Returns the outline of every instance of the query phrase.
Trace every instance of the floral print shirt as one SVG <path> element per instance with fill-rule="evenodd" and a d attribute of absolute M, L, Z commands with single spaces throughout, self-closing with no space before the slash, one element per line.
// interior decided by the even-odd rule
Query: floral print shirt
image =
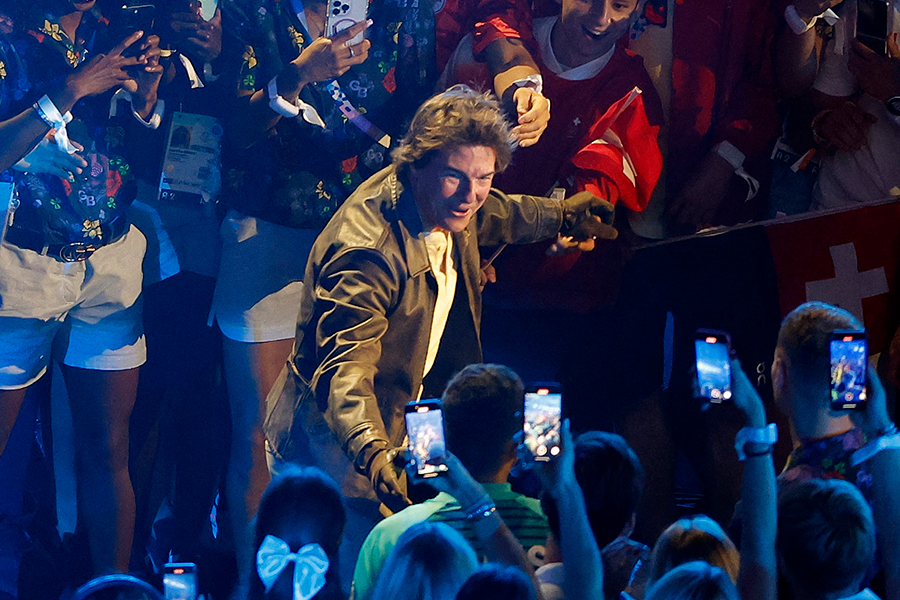
<path fill-rule="evenodd" d="M 855 485 L 871 504 L 871 491 L 872 479 L 865 462 L 855 467 L 851 465 L 851 454 L 866 444 L 866 440 L 861 430 L 854 428 L 842 434 L 817 439 L 807 440 L 792 451 L 779 478 L 780 483 L 813 479 L 843 479 Z"/>
<path fill-rule="evenodd" d="M 125 211 L 133 198 L 131 169 L 124 157 L 125 125 L 109 121 L 110 93 L 83 99 L 72 110 L 73 119 L 66 127 L 69 137 L 84 148 L 81 154 L 89 164 L 82 174 L 67 179 L 47 174 L 15 173 L 19 204 L 15 211 L 14 221 L 17 226 L 43 233 L 46 244 L 86 243 L 99 246 L 109 242 L 113 231 L 120 232 L 125 230 Z M 50 90 L 58 88 L 72 71 L 92 56 L 94 49 L 103 47 L 106 22 L 96 12 L 85 12 L 75 40 L 70 40 L 51 13 L 23 26 L 14 33 L 14 53 L 19 58 L 23 73 L 3 87 L 0 118 L 8 118 L 24 110 Z M 6 102 L 7 95 L 13 100 Z"/>
<path fill-rule="evenodd" d="M 430 0 L 371 0 L 367 16 L 375 22 L 365 33 L 372 45 L 366 61 L 332 82 L 308 83 L 301 92 L 300 99 L 315 108 L 325 127 L 308 122 L 302 117 L 279 119 L 272 136 L 243 150 L 229 144 L 227 129 L 223 160 L 223 199 L 227 205 L 246 214 L 291 227 L 317 229 L 322 227 L 341 203 L 360 183 L 390 163 L 390 147 L 402 136 L 416 108 L 432 93 L 435 79 L 434 42 L 434 16 Z M 265 90 L 270 80 L 312 42 L 291 0 L 263 0 L 261 9 L 250 11 L 256 21 L 241 34 L 239 25 L 225 16 L 225 30 L 243 46 L 237 85 L 242 92 Z M 363 119 L 359 120 L 345 110 L 349 103 Z"/>

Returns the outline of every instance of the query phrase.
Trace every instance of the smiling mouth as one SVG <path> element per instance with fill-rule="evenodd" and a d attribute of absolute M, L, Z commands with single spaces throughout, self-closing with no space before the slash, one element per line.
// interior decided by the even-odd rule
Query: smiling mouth
<path fill-rule="evenodd" d="M 606 30 L 599 31 L 599 30 L 596 31 L 583 26 L 582 28 L 586 35 L 587 35 L 593 39 L 599 41 L 604 37 L 607 32 Z"/>

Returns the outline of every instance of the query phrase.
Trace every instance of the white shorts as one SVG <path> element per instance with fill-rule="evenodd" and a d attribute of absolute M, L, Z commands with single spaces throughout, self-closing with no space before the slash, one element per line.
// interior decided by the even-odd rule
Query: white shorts
<path fill-rule="evenodd" d="M 98 370 L 125 370 L 137 367 L 145 362 L 146 350 L 141 317 L 140 297 L 142 277 L 141 266 L 147 242 L 139 230 L 132 226 L 122 238 L 98 250 L 86 261 L 68 263 L 2 242 L 0 246 L 0 389 L 21 389 L 36 381 L 45 371 L 52 357 L 69 366 Z"/>
<path fill-rule="evenodd" d="M 295 336 L 304 274 L 308 255 L 318 234 L 317 230 L 295 229 L 265 221 L 231 210 L 222 223 L 222 256 L 210 317 L 210 324 L 215 320 L 223 334 L 231 340 L 250 343 L 291 339 Z"/>

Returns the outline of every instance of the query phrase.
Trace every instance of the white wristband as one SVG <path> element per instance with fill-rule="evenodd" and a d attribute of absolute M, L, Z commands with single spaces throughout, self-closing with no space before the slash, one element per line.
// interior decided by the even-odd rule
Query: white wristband
<path fill-rule="evenodd" d="M 517 88 L 526 87 L 535 90 L 537 93 L 542 94 L 543 88 L 543 80 L 541 74 L 531 74 L 513 82 L 511 85 Z"/>
<path fill-rule="evenodd" d="M 300 113 L 299 107 L 289 102 L 278 94 L 277 81 L 277 75 L 269 83 L 267 87 L 267 92 L 269 99 L 269 107 L 274 111 L 284 117 L 291 118 L 297 117 Z"/>
<path fill-rule="evenodd" d="M 738 455 L 738 460 L 743 461 L 747 456 L 744 448 L 747 443 L 754 443 L 771 447 L 778 441 L 777 427 L 774 423 L 770 423 L 766 427 L 758 428 L 745 427 L 738 431 L 735 442 L 735 449 Z"/>
<path fill-rule="evenodd" d="M 54 138 L 59 149 L 69 154 L 73 154 L 77 152 L 77 148 L 69 141 L 66 129 L 66 124 L 72 120 L 72 115 L 68 112 L 63 116 L 58 109 L 48 96 L 43 95 L 33 106 L 40 118 L 50 127 L 55 130 Z"/>
<path fill-rule="evenodd" d="M 820 19 L 824 19 L 829 25 L 834 25 L 840 18 L 836 13 L 829 8 L 821 14 L 812 18 L 809 23 L 805 22 L 800 16 L 794 4 L 792 4 L 785 8 L 784 17 L 786 22 L 791 30 L 797 35 L 801 35 L 815 26 L 816 22 Z"/>
<path fill-rule="evenodd" d="M 851 465 L 856 466 L 870 459 L 883 450 L 894 449 L 900 449 L 900 434 L 894 434 L 881 436 L 871 441 L 861 448 L 853 453 L 851 457 Z"/>

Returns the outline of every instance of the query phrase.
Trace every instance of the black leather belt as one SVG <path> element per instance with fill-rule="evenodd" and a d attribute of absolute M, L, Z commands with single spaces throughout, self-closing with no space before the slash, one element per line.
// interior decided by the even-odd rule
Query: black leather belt
<path fill-rule="evenodd" d="M 128 228 L 128 221 L 124 219 L 116 219 L 102 227 L 102 243 L 73 242 L 64 244 L 45 244 L 45 234 L 18 226 L 14 223 L 8 227 L 4 240 L 20 248 L 34 251 L 40 254 L 52 257 L 62 262 L 80 262 L 89 259 L 93 253 L 103 246 L 110 244 L 123 237 Z"/>

